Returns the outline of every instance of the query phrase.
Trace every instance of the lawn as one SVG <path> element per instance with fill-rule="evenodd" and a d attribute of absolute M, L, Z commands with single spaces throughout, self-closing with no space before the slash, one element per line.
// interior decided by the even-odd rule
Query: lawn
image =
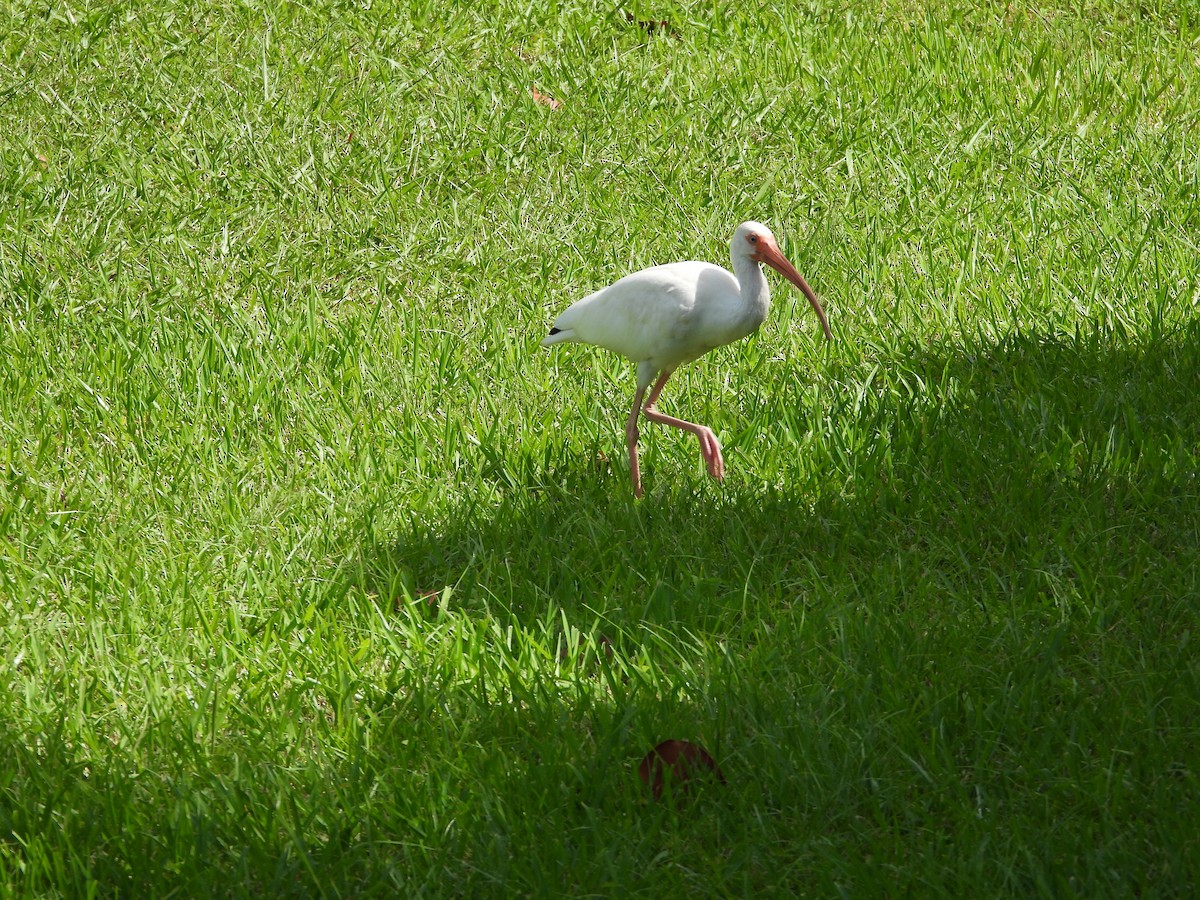
<path fill-rule="evenodd" d="M 1200 888 L 1200 9 L 1191 0 L 1050 0 L 1031 6 L 956 1 L 521 3 L 0 0 L 0 894 L 16 896 L 745 896 L 1189 896 Z M 690 434 L 643 427 L 644 500 L 632 498 L 623 442 L 634 367 L 603 350 L 537 345 L 566 304 L 640 266 L 694 257 L 727 264 L 730 234 L 743 219 L 764 220 L 825 303 L 835 339 L 827 343 L 805 299 L 771 272 L 775 303 L 761 332 L 678 371 L 660 408 L 713 426 L 726 449 L 726 480 L 709 479 Z M 667 737 L 695 741 L 712 752 L 727 779 L 655 801 L 637 777 L 640 758 Z"/>

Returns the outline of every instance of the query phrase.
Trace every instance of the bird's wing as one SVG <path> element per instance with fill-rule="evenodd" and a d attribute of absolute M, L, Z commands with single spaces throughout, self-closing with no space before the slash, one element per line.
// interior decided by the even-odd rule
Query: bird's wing
<path fill-rule="evenodd" d="M 561 314 L 554 324 L 555 329 L 571 333 L 571 340 L 594 344 L 618 353 L 636 362 L 655 361 L 665 365 L 676 363 L 687 356 L 698 324 L 697 291 L 702 275 L 706 281 L 729 282 L 728 289 L 736 297 L 738 283 L 725 269 L 704 262 L 684 262 L 652 267 L 623 277 L 612 285 L 579 300 Z"/>

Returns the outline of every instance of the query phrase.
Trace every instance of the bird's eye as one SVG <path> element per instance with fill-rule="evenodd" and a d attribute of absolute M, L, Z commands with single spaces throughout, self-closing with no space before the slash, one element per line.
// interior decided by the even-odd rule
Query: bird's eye
<path fill-rule="evenodd" d="M 747 238 L 749 242 L 753 244 L 758 242 L 758 234 L 751 233 Z"/>

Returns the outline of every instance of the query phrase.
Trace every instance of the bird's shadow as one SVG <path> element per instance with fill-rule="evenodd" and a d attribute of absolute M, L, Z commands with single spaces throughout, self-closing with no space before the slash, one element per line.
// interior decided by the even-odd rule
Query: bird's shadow
<path fill-rule="evenodd" d="M 433 522 L 415 523 L 382 543 L 365 544 L 353 567 L 363 589 L 380 594 L 419 596 L 452 584 L 464 609 L 503 606 L 517 621 L 536 616 L 550 602 L 567 613 L 602 616 L 620 622 L 675 622 L 686 607 L 690 627 L 722 626 L 748 593 L 768 592 L 805 598 L 832 591 L 884 603 L 871 592 L 896 589 L 896 566 L 921 563 L 912 590 L 933 589 L 987 576 L 972 588 L 983 603 L 1016 593 L 1044 591 L 1048 570 L 1078 580 L 1121 577 L 1120 553 L 1137 555 L 1139 546 L 1173 559 L 1197 557 L 1198 482 L 1196 440 L 1200 423 L 1200 321 L 1138 337 L 1094 332 L 1014 334 L 996 343 L 967 342 L 951 348 L 914 349 L 903 364 L 936 398 L 919 390 L 869 411 L 845 404 L 830 413 L 842 430 L 877 429 L 877 458 L 865 461 L 829 453 L 824 463 L 837 471 L 830 485 L 857 484 L 856 490 L 814 488 L 811 484 L 764 489 L 683 479 L 683 487 L 671 488 L 660 471 L 645 500 L 632 499 L 624 465 L 599 462 L 593 452 L 561 446 L 540 464 L 505 467 L 498 499 L 467 498 Z M 845 383 L 863 379 L 868 366 L 848 363 L 834 374 Z M 711 610 L 696 612 L 693 597 L 720 598 Z"/>

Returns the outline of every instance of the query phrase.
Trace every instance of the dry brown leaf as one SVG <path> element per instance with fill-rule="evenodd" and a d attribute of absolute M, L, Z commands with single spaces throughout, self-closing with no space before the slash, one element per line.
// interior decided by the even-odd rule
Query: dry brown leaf
<path fill-rule="evenodd" d="M 649 35 L 653 35 L 660 32 L 668 35 L 676 39 L 680 39 L 680 35 L 668 20 L 640 20 L 635 18 L 633 14 L 626 12 L 626 18 L 628 22 L 634 23 Z"/>
<path fill-rule="evenodd" d="M 660 799 L 665 787 L 669 782 L 675 794 L 682 796 L 687 794 L 689 781 L 710 776 L 722 784 L 726 783 L 724 775 L 712 757 L 704 748 L 688 741 L 672 739 L 661 742 L 642 759 L 639 768 L 639 775 L 642 781 L 651 791 L 655 799 Z"/>
<path fill-rule="evenodd" d="M 544 94 L 538 90 L 536 86 L 531 86 L 531 95 L 534 100 L 552 109 L 558 109 L 562 106 L 559 101 L 548 95 Z"/>
<path fill-rule="evenodd" d="M 417 591 L 415 599 L 418 601 L 423 601 L 429 608 L 436 608 L 440 601 L 443 592 L 439 590 L 429 590 L 427 591 Z M 398 594 L 393 600 L 393 609 L 398 612 L 405 608 L 408 604 L 407 594 Z"/>

